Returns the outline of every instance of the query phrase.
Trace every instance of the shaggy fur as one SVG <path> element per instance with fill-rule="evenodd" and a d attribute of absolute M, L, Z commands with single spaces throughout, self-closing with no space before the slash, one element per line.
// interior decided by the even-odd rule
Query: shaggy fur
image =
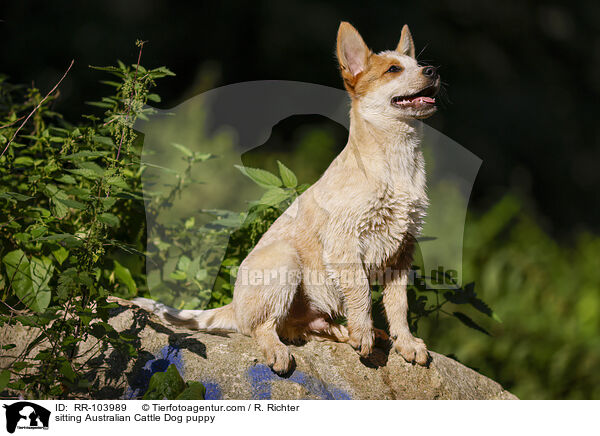
<path fill-rule="evenodd" d="M 242 263 L 238 274 L 232 303 L 222 308 L 203 311 L 175 310 L 148 299 L 135 299 L 136 304 L 159 315 L 164 321 L 197 329 L 229 329 L 253 336 L 263 350 L 268 364 L 278 373 L 286 373 L 292 368 L 293 358 L 283 341 L 326 339 L 349 343 L 364 357 L 371 353 L 376 335 L 387 337 L 386 333 L 373 329 L 369 277 L 387 270 L 393 273 L 385 282 L 383 302 L 394 348 L 408 361 L 426 365 L 429 354 L 423 341 L 411 335 L 407 321 L 407 302 L 406 289 L 415 239 L 421 230 L 427 207 L 426 180 L 417 119 L 432 115 L 436 111 L 431 99 L 408 98 L 428 88 L 431 98 L 439 89 L 439 77 L 425 72 L 414 58 L 415 49 L 408 27 L 404 26 L 397 50 L 374 54 L 368 48 L 355 28 L 345 22 L 340 25 L 337 43 L 337 55 L 344 84 L 352 100 L 350 129 L 348 143 L 318 181 L 299 197 L 282 216 L 277 219 Z M 340 316 L 346 316 L 347 327 L 333 321 Z M 403 104 L 394 104 L 394 97 L 407 96 Z"/>

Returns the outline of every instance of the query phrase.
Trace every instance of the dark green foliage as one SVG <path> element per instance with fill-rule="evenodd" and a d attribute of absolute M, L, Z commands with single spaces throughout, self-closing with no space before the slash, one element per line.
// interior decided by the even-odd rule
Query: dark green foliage
<path fill-rule="evenodd" d="M 90 105 L 104 109 L 104 116 L 86 115 L 84 124 L 72 125 L 50 109 L 55 96 L 50 96 L 44 101 L 38 89 L 12 85 L 4 77 L 0 79 L 0 143 L 5 152 L 0 160 L 0 256 L 2 260 L 0 324 L 18 323 L 39 328 L 39 335 L 8 369 L 14 376 L 9 383 L 6 370 L 0 377 L 3 386 L 35 398 L 60 398 L 84 396 L 93 380 L 89 361 L 110 346 L 133 357 L 137 354 L 129 338 L 116 332 L 108 323 L 109 311 L 113 306 L 105 298 L 110 294 L 133 296 L 144 283 L 141 266 L 143 247 L 143 216 L 139 156 L 141 145 L 132 127 L 137 118 L 147 116 L 151 110 L 144 105 L 157 97 L 149 91 L 155 85 L 154 80 L 173 74 L 163 67 L 147 71 L 142 65 L 128 66 L 120 62 L 117 67 L 96 68 L 117 77 L 117 82 L 104 82 L 114 89 L 114 94 Z M 89 338 L 97 338 L 90 349 L 82 350 L 79 345 Z M 22 121 L 39 105 L 27 123 L 16 133 Z M 34 349 L 38 350 L 32 359 L 21 359 Z M 137 265 L 134 271 L 128 269 L 130 264 Z"/>
<path fill-rule="evenodd" d="M 600 376 L 596 369 L 600 364 L 600 345 L 598 333 L 600 329 L 600 271 L 598 267 L 599 237 L 583 231 L 574 242 L 557 242 L 544 231 L 523 199 L 508 195 L 485 214 L 471 216 L 467 223 L 465 238 L 464 275 L 475 280 L 485 299 L 502 318 L 502 323 L 489 322 L 472 310 L 465 312 L 479 323 L 490 333 L 491 337 L 466 333 L 462 328 L 442 317 L 438 323 L 426 321 L 420 325 L 421 332 L 435 351 L 456 355 L 462 362 L 499 381 L 522 399 L 600 399 Z"/>
<path fill-rule="evenodd" d="M 205 388 L 200 382 L 185 382 L 174 364 L 171 364 L 165 372 L 160 372 L 153 374 L 150 380 L 148 388 L 143 397 L 144 400 L 161 400 L 165 399 L 172 400 L 204 400 Z"/>

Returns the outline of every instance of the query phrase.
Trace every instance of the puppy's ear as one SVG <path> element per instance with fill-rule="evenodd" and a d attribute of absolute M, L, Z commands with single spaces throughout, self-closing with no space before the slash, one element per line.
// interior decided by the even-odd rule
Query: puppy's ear
<path fill-rule="evenodd" d="M 367 64 L 370 51 L 357 30 L 347 22 L 341 22 L 338 32 L 337 39 L 337 56 L 341 71 L 342 76 L 347 87 L 353 88 L 356 83 L 357 76 L 366 69 Z"/>
<path fill-rule="evenodd" d="M 401 54 L 415 58 L 415 48 L 411 33 L 409 29 L 408 25 L 405 24 L 402 29 L 401 36 L 400 40 L 396 49 L 396 51 Z"/>

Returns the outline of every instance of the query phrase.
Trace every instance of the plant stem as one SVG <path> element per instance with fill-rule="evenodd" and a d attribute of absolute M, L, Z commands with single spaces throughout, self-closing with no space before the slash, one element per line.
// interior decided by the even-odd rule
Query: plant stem
<path fill-rule="evenodd" d="M 5 153 L 17 135 L 18 133 L 27 122 L 31 116 L 35 113 L 44 102 L 56 89 L 64 79 L 70 70 L 74 63 L 74 60 L 72 60 L 69 66 L 61 78 L 58 82 L 38 104 L 29 114 L 27 117 L 15 132 L 10 140 L 0 155 L 1 158 Z"/>

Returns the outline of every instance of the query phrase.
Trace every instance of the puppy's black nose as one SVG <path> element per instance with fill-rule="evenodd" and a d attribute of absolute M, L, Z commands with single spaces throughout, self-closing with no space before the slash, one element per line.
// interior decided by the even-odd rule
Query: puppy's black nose
<path fill-rule="evenodd" d="M 429 78 L 433 79 L 437 77 L 437 70 L 435 67 L 431 66 L 425 66 L 427 67 L 423 67 L 422 72 L 423 75 Z"/>

